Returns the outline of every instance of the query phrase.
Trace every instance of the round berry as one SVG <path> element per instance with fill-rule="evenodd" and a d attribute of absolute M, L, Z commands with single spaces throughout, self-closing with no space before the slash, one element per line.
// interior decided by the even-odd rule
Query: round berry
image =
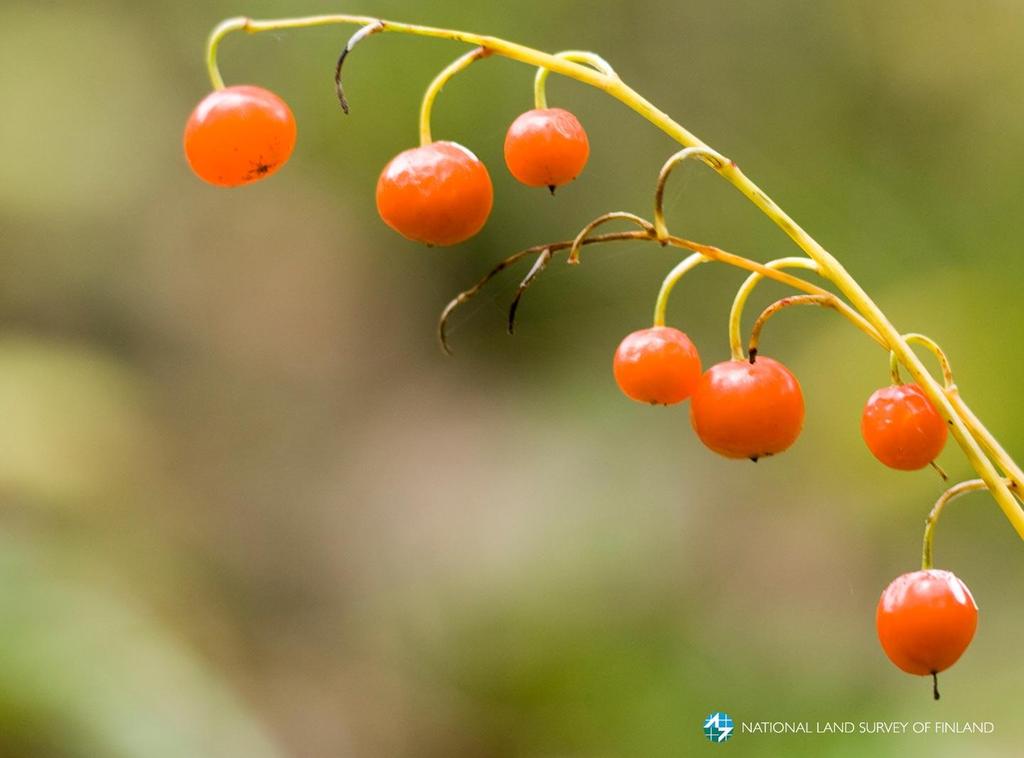
<path fill-rule="evenodd" d="M 696 348 L 686 334 L 676 329 L 662 326 L 635 331 L 624 338 L 616 350 L 613 361 L 613 371 L 618 386 L 627 397 L 640 402 L 669 405 L 681 402 L 690 396 L 701 376 L 701 362 Z"/>
<path fill-rule="evenodd" d="M 915 470 L 925 467 L 939 455 L 945 445 L 948 434 L 947 425 L 919 386 L 915 384 L 886 386 L 871 395 L 864 409 L 861 422 L 862 436 L 873 455 L 886 466 L 901 470 Z"/>
<path fill-rule="evenodd" d="M 285 102 L 274 93 L 257 86 L 241 85 L 217 90 L 206 96 L 191 113 L 184 131 L 184 150 L 191 168 L 202 179 L 217 186 L 232 187 L 263 179 L 274 173 L 288 160 L 295 146 L 297 130 L 293 114 Z"/>
<path fill-rule="evenodd" d="M 755 363 L 739 360 L 730 360 L 714 365 L 703 374 L 691 398 L 691 423 L 700 440 L 712 450 L 726 457 L 756 459 L 784 451 L 797 439 L 802 428 L 804 416 L 804 402 L 799 382 L 782 364 L 769 358 L 758 356 Z"/>
<path fill-rule="evenodd" d="M 573 114 L 560 108 L 546 108 L 527 111 L 516 118 L 509 128 L 505 139 L 504 152 L 507 165 L 513 176 L 522 183 L 534 187 L 547 186 L 552 189 L 575 179 L 582 171 L 587 162 L 589 154 L 589 142 L 585 130 Z"/>
<path fill-rule="evenodd" d="M 957 661 L 971 642 L 977 626 L 978 608 L 967 586 L 950 571 L 929 569 L 908 573 L 898 577 L 883 591 L 877 607 L 876 626 L 880 642 L 885 653 L 896 666 L 910 674 L 927 675 L 944 671 Z"/>
<path fill-rule="evenodd" d="M 386 224 L 408 239 L 438 246 L 454 245 L 473 236 L 484 226 L 493 205 L 493 188 L 486 167 L 471 151 L 453 142 L 441 141 L 404 151 L 391 160 L 381 173 L 376 190 L 376 201 L 379 214 Z"/>

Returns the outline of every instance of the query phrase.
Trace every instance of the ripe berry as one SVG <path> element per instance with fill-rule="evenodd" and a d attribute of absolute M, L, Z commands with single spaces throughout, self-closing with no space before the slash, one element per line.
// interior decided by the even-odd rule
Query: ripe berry
<path fill-rule="evenodd" d="M 977 626 L 978 608 L 967 586 L 950 571 L 929 569 L 905 574 L 895 579 L 882 593 L 876 611 L 876 627 L 883 650 L 894 664 L 908 673 L 918 675 L 934 675 L 952 666 L 960 657 L 971 642 Z"/>
<path fill-rule="evenodd" d="M 277 171 L 289 158 L 295 146 L 297 129 L 293 115 L 286 103 L 274 93 L 256 86 L 240 85 L 217 90 L 206 96 L 191 113 L 184 132 L 184 149 L 191 168 L 202 179 L 217 186 L 232 187 L 266 178 Z"/>
<path fill-rule="evenodd" d="M 758 356 L 755 363 L 731 359 L 713 366 L 704 373 L 693 394 L 691 401 L 691 424 L 705 446 L 726 457 L 756 459 L 786 450 L 799 437 L 804 417 L 804 402 L 799 382 L 783 365 L 769 358 Z"/>
<path fill-rule="evenodd" d="M 878 390 L 871 395 L 864 409 L 861 422 L 862 436 L 873 455 L 886 466 L 901 470 L 917 470 L 931 463 L 943 449 L 948 435 L 947 426 L 931 402 L 919 387 L 914 384 L 888 386 Z"/>
<path fill-rule="evenodd" d="M 379 215 L 393 229 L 409 239 L 432 245 L 444 246 L 457 244 L 475 235 L 484 225 L 492 208 L 493 189 L 486 167 L 471 151 L 453 142 L 441 141 L 404 151 L 391 160 L 381 173 L 376 190 L 376 199 Z"/>
<path fill-rule="evenodd" d="M 529 186 L 548 186 L 551 190 L 576 178 L 583 170 L 589 155 L 589 142 L 585 131 L 574 115 L 563 109 L 551 108 L 530 110 L 518 116 L 508 129 L 504 146 L 505 159 L 509 170 L 516 179 Z"/>
<path fill-rule="evenodd" d="M 634 400 L 647 403 L 669 405 L 683 401 L 691 395 L 701 375 L 701 362 L 696 348 L 684 332 L 668 327 L 653 327 L 633 332 L 625 337 L 616 350 L 613 361 L 613 371 L 617 384 L 625 395 Z"/>

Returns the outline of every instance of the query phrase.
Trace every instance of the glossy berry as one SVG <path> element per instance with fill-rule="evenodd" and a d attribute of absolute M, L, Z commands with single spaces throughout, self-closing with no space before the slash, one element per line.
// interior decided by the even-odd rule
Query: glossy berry
<path fill-rule="evenodd" d="M 471 151 L 453 142 L 441 141 L 404 151 L 391 160 L 381 173 L 376 190 L 377 210 L 385 223 L 408 239 L 438 246 L 454 245 L 475 235 L 484 225 L 492 208 L 493 188 L 486 167 Z"/>
<path fill-rule="evenodd" d="M 613 361 L 613 371 L 618 386 L 626 396 L 634 400 L 654 404 L 670 405 L 681 402 L 691 395 L 701 376 L 701 362 L 696 347 L 684 333 L 676 329 L 662 326 L 635 331 L 624 338 L 616 350 Z"/>
<path fill-rule="evenodd" d="M 862 436 L 873 455 L 886 466 L 901 470 L 915 470 L 926 466 L 934 460 L 943 449 L 948 435 L 947 426 L 931 402 L 916 384 L 890 386 L 878 390 L 871 395 L 864 409 L 861 422 Z"/>
<path fill-rule="evenodd" d="M 205 97 L 190 114 L 184 133 L 184 149 L 191 168 L 202 179 L 217 186 L 232 187 L 263 179 L 274 173 L 288 160 L 295 146 L 297 129 L 293 114 L 285 102 L 274 93 L 256 86 L 242 85 L 214 91 Z"/>
<path fill-rule="evenodd" d="M 804 416 L 804 402 L 799 382 L 782 364 L 759 355 L 754 363 L 738 360 L 730 360 L 714 365 L 704 373 L 693 394 L 691 401 L 691 423 L 700 440 L 713 451 L 730 458 L 749 458 L 753 460 L 784 451 L 797 439 L 802 428 Z"/>
<path fill-rule="evenodd" d="M 882 593 L 876 611 L 876 627 L 883 650 L 894 664 L 908 673 L 918 675 L 936 674 L 952 666 L 960 657 L 971 642 L 977 626 L 978 608 L 969 590 L 964 583 L 949 571 L 929 569 L 905 574 L 895 579 Z"/>
<path fill-rule="evenodd" d="M 536 187 L 547 186 L 552 189 L 575 179 L 582 171 L 587 162 L 589 154 L 589 143 L 585 130 L 573 114 L 558 107 L 526 111 L 509 126 L 504 145 L 505 160 L 512 175 L 523 184 Z"/>

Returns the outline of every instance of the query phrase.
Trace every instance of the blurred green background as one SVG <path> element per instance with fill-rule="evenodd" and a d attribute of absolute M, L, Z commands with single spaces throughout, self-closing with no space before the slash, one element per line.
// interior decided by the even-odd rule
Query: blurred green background
<path fill-rule="evenodd" d="M 466 143 L 491 167 L 496 208 L 483 234 L 455 249 L 426 249 L 397 237 L 376 218 L 372 188 L 390 156 L 415 143 L 419 95 L 434 73 L 463 50 L 456 44 L 384 34 L 364 43 L 346 66 L 352 116 L 341 116 L 332 91 L 332 65 L 350 27 L 228 38 L 220 52 L 224 78 L 272 87 L 293 106 L 301 137 L 292 162 L 270 181 L 233 191 L 214 190 L 191 176 L 179 144 L 186 115 L 209 88 L 203 63 L 204 36 L 220 18 L 346 11 L 492 33 L 548 50 L 588 48 L 607 56 L 626 80 L 741 166 L 851 269 L 901 329 L 927 331 L 948 349 L 964 395 L 1011 451 L 1024 452 L 1020 294 L 1024 139 L 1024 4 L 991 0 L 772 2 L 440 1 L 127 3 L 5 2 L 0 13 L 0 580 L 0 757 L 533 756 L 544 758 L 689 755 L 705 749 L 748 755 L 1019 755 L 1023 547 L 995 505 L 980 494 L 951 507 L 937 533 L 936 561 L 968 582 L 982 610 L 978 636 L 961 662 L 941 677 L 943 700 L 887 662 L 874 637 L 874 603 L 892 577 L 917 567 L 922 520 L 942 486 L 933 472 L 897 473 L 875 464 L 858 436 L 860 405 L 888 376 L 884 354 L 832 314 L 804 309 L 773 320 L 761 346 L 802 378 L 809 411 L 804 435 L 788 454 L 755 465 L 715 458 L 692 437 L 685 408 L 651 409 L 622 399 L 611 378 L 610 356 L 622 335 L 647 324 L 660 279 L 680 253 L 640 244 L 590 250 L 579 268 L 555 262 L 524 299 L 517 337 L 503 334 L 504 310 L 522 270 L 506 275 L 452 320 L 453 360 L 439 354 L 433 332 L 440 307 L 499 258 L 527 245 L 570 237 L 594 215 L 617 208 L 649 214 L 655 174 L 675 144 L 619 104 L 571 81 L 550 80 L 550 102 L 575 110 L 591 134 L 592 158 L 583 178 L 552 197 L 512 181 L 500 156 L 506 125 L 531 103 L 531 69 L 493 57 L 448 86 L 435 108 L 434 135 Z M 796 253 L 784 236 L 711 172 L 689 166 L 669 185 L 669 219 L 678 233 L 761 259 Z M 996 733 L 980 737 L 743 736 L 713 748 L 701 736 L 702 718 L 717 709 L 743 720 L 993 720 Z M 669 318 L 694 338 L 707 365 L 727 357 L 725 320 L 738 272 L 707 266 L 682 283 Z M 973 475 L 953 444 L 940 461 L 953 478 Z M 765 285 L 752 311 L 784 290 Z"/>

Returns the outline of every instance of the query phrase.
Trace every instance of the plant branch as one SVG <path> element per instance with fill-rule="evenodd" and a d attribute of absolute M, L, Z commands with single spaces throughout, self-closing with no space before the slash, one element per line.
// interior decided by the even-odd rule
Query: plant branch
<path fill-rule="evenodd" d="M 456 295 L 444 308 L 439 318 L 437 332 L 441 348 L 448 356 L 453 354 L 447 339 L 447 324 L 455 309 L 468 302 L 499 274 L 522 259 L 531 255 L 539 255 L 547 250 L 553 253 L 571 248 L 575 240 L 564 241 L 534 246 L 517 252 L 502 260 L 470 287 Z M 598 235 L 585 240 L 580 244 L 587 245 L 615 241 L 643 240 L 650 238 L 643 232 L 628 231 Z"/>
<path fill-rule="evenodd" d="M 988 433 L 976 418 L 971 426 L 940 385 L 930 374 L 906 340 L 843 265 L 787 214 L 731 161 L 720 166 L 713 166 L 714 170 L 754 204 L 818 265 L 819 274 L 833 283 L 850 304 L 873 326 L 949 425 L 952 435 L 1020 537 L 1024 540 L 1024 510 L 978 440 Z M 338 14 L 269 20 L 256 20 L 240 17 L 226 20 L 217 26 L 210 35 L 207 47 L 207 67 L 214 88 L 225 86 L 216 62 L 217 47 L 226 35 L 235 31 L 254 33 L 337 24 L 367 25 L 380 24 L 382 32 L 395 32 L 450 40 L 486 48 L 497 54 L 560 74 L 597 88 L 623 103 L 685 147 L 711 149 L 694 135 L 621 80 L 585 65 L 495 37 L 453 30 L 388 21 L 370 17 Z M 1000 466 L 1012 465 L 1019 471 L 1015 464 L 1004 462 Z"/>

